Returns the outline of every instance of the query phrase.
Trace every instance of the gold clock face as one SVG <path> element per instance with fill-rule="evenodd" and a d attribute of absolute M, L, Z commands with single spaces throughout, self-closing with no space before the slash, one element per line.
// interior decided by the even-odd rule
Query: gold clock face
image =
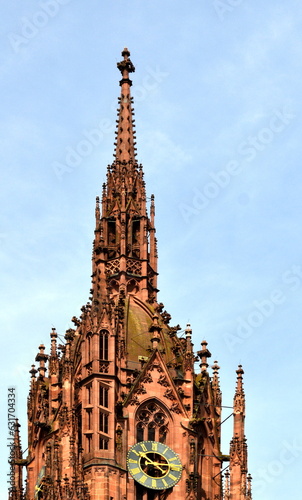
<path fill-rule="evenodd" d="M 180 479 L 182 472 L 182 465 L 178 456 L 171 448 L 162 443 L 151 441 L 142 441 L 131 447 L 127 456 L 127 467 L 132 477 L 139 483 L 148 488 L 158 490 L 162 490 L 173 487 Z"/>

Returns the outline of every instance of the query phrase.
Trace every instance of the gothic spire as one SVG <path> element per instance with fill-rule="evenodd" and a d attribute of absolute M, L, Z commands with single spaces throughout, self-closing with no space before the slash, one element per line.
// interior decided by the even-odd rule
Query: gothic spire
<path fill-rule="evenodd" d="M 233 500 L 246 500 L 251 498 L 251 478 L 248 479 L 247 472 L 248 472 L 247 445 L 245 434 L 245 397 L 243 385 L 243 376 L 244 372 L 241 365 L 239 365 L 236 371 L 237 377 L 236 387 L 233 404 L 234 427 L 232 440 L 230 446 L 230 484 L 232 493 L 231 498 Z"/>
<path fill-rule="evenodd" d="M 130 89 L 132 82 L 129 77 L 129 73 L 135 72 L 135 68 L 129 57 L 131 52 L 126 47 L 122 52 L 123 60 L 116 65 L 121 72 L 122 78 L 120 81 L 121 91 L 121 95 L 119 99 L 119 104 L 115 147 L 116 145 L 115 154 L 116 161 L 125 162 L 131 161 L 135 163 L 135 156 L 136 156 L 134 123 L 135 121 L 133 118 L 134 112 L 132 106 L 133 99 L 130 93 Z"/>
<path fill-rule="evenodd" d="M 243 385 L 243 376 L 244 372 L 241 365 L 239 365 L 237 371 L 236 369 L 237 376 L 236 389 L 234 397 L 234 414 L 236 415 L 241 414 L 244 418 L 245 414 L 245 397 Z M 238 433 L 240 429 L 236 429 L 236 433 Z M 244 420 L 241 417 L 240 421 Z"/>
<path fill-rule="evenodd" d="M 212 384 L 213 394 L 215 407 L 219 414 L 220 416 L 221 410 L 221 401 L 222 397 L 221 393 L 219 375 L 220 366 L 219 366 L 217 361 L 214 361 L 214 365 L 212 367 L 213 371 Z"/>
<path fill-rule="evenodd" d="M 156 300 L 157 286 L 157 252 L 154 222 L 155 207 L 154 202 L 154 196 L 151 197 L 150 217 L 147 212 L 147 202 L 143 168 L 137 162 L 135 158 L 136 154 L 132 98 L 130 94 L 131 81 L 128 75 L 136 70 L 129 57 L 130 53 L 126 47 L 122 52 L 123 60 L 116 65 L 123 75 L 120 81 L 121 91 L 119 102 L 114 159 L 113 163 L 107 168 L 107 181 L 103 186 L 101 204 L 97 197 L 95 214 L 96 218 L 96 225 L 93 255 L 92 293 L 94 304 L 98 304 L 99 299 L 106 301 L 121 293 L 125 296 L 129 293 L 138 297 L 142 300 L 152 303 Z"/>
<path fill-rule="evenodd" d="M 17 418 L 15 423 L 14 442 L 14 456 L 15 460 L 19 460 L 22 459 L 22 453 L 21 446 L 20 433 L 19 428 L 20 430 L 20 425 L 18 420 Z"/>
<path fill-rule="evenodd" d="M 13 479 L 13 483 L 10 489 L 9 496 L 9 500 L 23 500 L 23 478 L 22 469 L 25 462 L 22 458 L 21 442 L 20 438 L 20 434 L 19 430 L 20 426 L 18 419 L 16 419 L 14 429 L 13 451 L 10 458 L 11 472 L 11 479 Z"/>

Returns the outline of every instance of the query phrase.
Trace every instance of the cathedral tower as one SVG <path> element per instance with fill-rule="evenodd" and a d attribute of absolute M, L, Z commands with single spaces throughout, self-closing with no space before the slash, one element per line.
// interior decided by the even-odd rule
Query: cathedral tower
<path fill-rule="evenodd" d="M 246 500 L 251 499 L 250 478 L 247 474 L 247 447 L 244 432 L 245 408 L 241 366 L 237 371 L 237 383 L 234 401 L 234 432 L 229 455 L 222 455 L 220 448 L 221 418 L 221 396 L 218 365 L 215 360 L 210 372 L 208 363 L 211 355 L 204 340 L 198 353 L 193 352 L 192 331 L 189 324 L 182 332 L 179 326 L 170 326 L 170 316 L 162 304 L 157 302 L 157 252 L 154 221 L 155 211 L 153 194 L 148 207 L 142 166 L 137 163 L 130 76 L 135 70 L 126 47 L 122 53 L 123 59 L 117 66 L 121 73 L 119 102 L 114 159 L 107 171 L 107 180 L 103 187 L 101 201 L 97 197 L 95 213 L 96 221 L 93 248 L 91 297 L 81 311 L 81 317 L 73 317 L 74 328 L 66 331 L 64 345 L 57 345 L 57 332 L 53 328 L 50 335 L 50 352 L 46 355 L 44 345 L 40 345 L 31 373 L 31 382 L 28 403 L 28 457 L 22 459 L 18 422 L 15 434 L 16 450 L 12 464 L 15 476 L 15 486 L 10 493 L 10 500 Z M 25 492 L 22 487 L 22 470 L 25 466 L 27 473 Z M 199 360 L 200 368 L 195 372 L 194 363 Z"/>

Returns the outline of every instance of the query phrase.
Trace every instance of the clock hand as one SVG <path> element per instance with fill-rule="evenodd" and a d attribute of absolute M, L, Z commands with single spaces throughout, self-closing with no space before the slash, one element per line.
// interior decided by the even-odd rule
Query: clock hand
<path fill-rule="evenodd" d="M 162 469 L 162 467 L 170 467 L 168 466 L 170 465 L 161 463 L 153 462 L 152 461 L 152 465 L 156 467 L 158 469 L 164 474 L 166 474 L 167 470 Z"/>
<path fill-rule="evenodd" d="M 149 465 L 153 465 L 154 466 L 158 469 L 164 474 L 167 471 L 165 471 L 158 465 L 162 465 L 165 466 L 165 464 L 160 464 L 153 461 L 143 452 L 139 452 L 139 455 L 143 457 L 147 461 Z"/>
<path fill-rule="evenodd" d="M 183 467 L 175 464 L 170 464 L 168 461 L 165 465 L 165 463 L 160 463 L 152 461 L 147 455 L 147 454 L 143 452 L 139 452 L 139 455 L 143 457 L 148 463 L 158 467 L 161 471 L 162 472 L 164 471 L 159 467 L 158 466 L 164 467 L 168 467 L 172 470 L 180 471 L 182 468 Z"/>
<path fill-rule="evenodd" d="M 182 466 L 174 464 L 167 463 L 165 464 L 166 463 L 161 463 L 153 462 L 153 465 L 157 466 L 159 465 L 163 467 L 168 467 L 172 470 L 179 471 L 182 469 Z"/>

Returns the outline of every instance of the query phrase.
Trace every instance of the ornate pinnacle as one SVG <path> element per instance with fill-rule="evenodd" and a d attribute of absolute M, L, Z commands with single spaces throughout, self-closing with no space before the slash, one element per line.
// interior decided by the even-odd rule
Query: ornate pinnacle
<path fill-rule="evenodd" d="M 248 474 L 247 479 L 247 499 L 251 499 L 252 497 L 252 478 L 251 474 Z"/>
<path fill-rule="evenodd" d="M 56 357 L 57 355 L 57 344 L 56 346 L 57 333 L 55 328 L 52 328 L 52 332 L 50 333 L 51 341 L 51 355 L 52 357 Z"/>
<path fill-rule="evenodd" d="M 193 347 L 192 340 L 192 329 L 190 324 L 187 324 L 186 327 L 185 332 L 186 342 L 186 346 L 187 352 L 192 352 L 192 345 Z"/>
<path fill-rule="evenodd" d="M 158 343 L 159 343 L 161 339 L 160 337 L 160 333 L 162 329 L 159 324 L 158 321 L 158 317 L 159 316 L 155 315 L 153 317 L 153 322 L 149 330 L 153 334 L 151 339 L 152 343 L 152 348 L 155 349 L 158 347 Z"/>
<path fill-rule="evenodd" d="M 207 348 L 208 343 L 205 340 L 201 342 L 202 350 L 198 351 L 197 354 L 200 357 L 201 361 L 200 367 L 202 372 L 207 372 L 208 365 L 207 360 L 207 358 L 211 357 L 211 353 L 210 352 Z"/>
<path fill-rule="evenodd" d="M 19 428 L 21 427 L 17 418 L 16 419 L 15 423 L 14 440 L 15 454 L 14 458 L 17 459 L 23 458 L 22 457 L 22 453 L 21 449 L 20 436 Z"/>
<path fill-rule="evenodd" d="M 245 410 L 245 398 L 243 386 L 243 376 L 244 372 L 241 365 L 239 365 L 237 371 L 236 369 L 237 377 L 237 381 L 235 394 L 234 399 L 234 413 L 242 413 L 244 416 Z"/>
<path fill-rule="evenodd" d="M 34 379 L 35 379 L 35 378 L 37 371 L 35 368 L 35 367 L 34 363 L 32 366 L 31 364 L 31 370 L 28 372 L 31 374 L 31 378 Z"/>
<path fill-rule="evenodd" d="M 48 356 L 44 353 L 45 347 L 42 343 L 39 347 L 39 351 L 35 359 L 35 361 L 40 362 L 38 370 L 39 372 L 39 378 L 44 378 L 46 370 L 45 364 L 48 359 Z"/>
<path fill-rule="evenodd" d="M 215 389 L 219 388 L 219 372 L 220 366 L 219 366 L 217 361 L 214 361 L 214 365 L 212 366 L 213 372 L 213 380 L 212 384 Z"/>
<path fill-rule="evenodd" d="M 100 218 L 100 200 L 98 195 L 96 198 L 96 201 L 95 213 L 96 221 L 96 225 L 99 222 Z"/>
<path fill-rule="evenodd" d="M 115 153 L 114 155 L 117 162 L 124 164 L 134 162 L 136 154 L 134 124 L 133 116 L 134 114 L 132 106 L 133 99 L 130 94 L 130 89 L 132 82 L 129 78 L 129 73 L 134 72 L 135 70 L 134 66 L 129 58 L 130 53 L 126 47 L 122 53 L 124 60 L 116 64 L 122 74 L 122 78 L 120 81 L 121 91 L 121 95 L 119 99 L 118 118 L 117 123 L 115 147 Z"/>
<path fill-rule="evenodd" d="M 227 470 L 224 477 L 225 479 L 224 489 L 224 493 L 223 500 L 229 500 L 230 498 L 230 474 L 228 470 Z"/>

